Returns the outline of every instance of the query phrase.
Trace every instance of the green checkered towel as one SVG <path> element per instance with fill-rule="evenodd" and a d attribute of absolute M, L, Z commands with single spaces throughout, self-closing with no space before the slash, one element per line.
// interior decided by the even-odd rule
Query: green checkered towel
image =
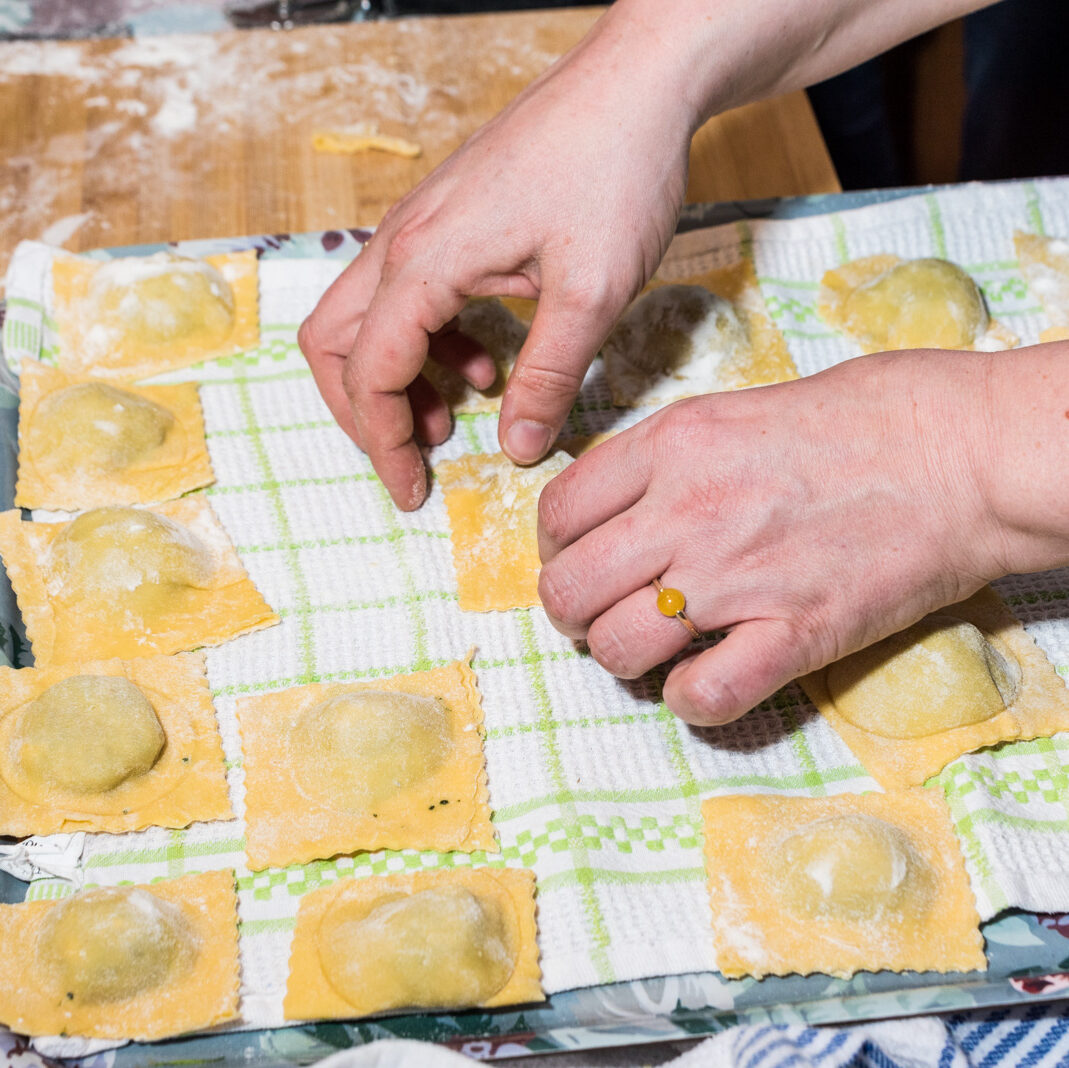
<path fill-rule="evenodd" d="M 245 1024 L 279 1025 L 290 939 L 300 895 L 331 880 L 425 867 L 494 863 L 532 867 L 538 875 L 540 943 L 547 991 L 714 967 L 702 868 L 699 801 L 715 793 L 762 791 L 815 795 L 876 788 L 853 756 L 792 685 L 732 726 L 702 732 L 683 725 L 659 702 L 659 672 L 633 683 L 614 679 L 549 625 L 540 609 L 481 615 L 458 611 L 446 513 L 438 489 L 416 514 L 397 513 L 364 457 L 333 423 L 295 346 L 296 325 L 338 270 L 337 262 L 266 256 L 261 262 L 262 345 L 258 350 L 170 376 L 201 381 L 208 439 L 218 483 L 207 492 L 251 574 L 283 623 L 208 652 L 208 668 L 229 766 L 236 821 L 130 834 L 87 836 L 82 867 L 88 883 L 143 881 L 211 868 L 235 867 L 239 881 Z M 501 857 L 410 852 L 365 854 L 252 875 L 243 865 L 244 781 L 233 705 L 238 696 L 317 681 L 365 679 L 424 669 L 456 659 L 472 647 L 485 709 L 487 766 Z M 804 374 L 857 354 L 851 345 L 822 325 L 813 307 L 822 271 L 851 257 L 878 252 L 951 257 L 981 282 L 995 315 L 1031 343 L 1045 323 L 1017 270 L 1010 236 L 1014 227 L 1069 234 L 1069 180 L 942 191 L 841 215 L 723 227 L 681 240 L 678 263 L 681 273 L 752 256 L 769 306 Z M 1046 911 L 1069 908 L 1069 736 L 966 756 L 942 774 L 983 916 L 1013 904 Z M 3 336 L 8 357 L 49 356 L 48 250 L 28 244 L 17 253 L 8 280 L 10 311 Z M 1061 671 L 1069 669 L 1068 573 L 1058 572 L 1000 582 L 1000 591 Z M 642 414 L 612 410 L 596 363 L 570 427 L 586 434 L 629 423 Z M 496 448 L 494 415 L 461 416 L 452 439 L 432 454 L 434 461 Z M 69 883 L 40 878 L 30 890 L 35 898 L 69 892 Z"/>

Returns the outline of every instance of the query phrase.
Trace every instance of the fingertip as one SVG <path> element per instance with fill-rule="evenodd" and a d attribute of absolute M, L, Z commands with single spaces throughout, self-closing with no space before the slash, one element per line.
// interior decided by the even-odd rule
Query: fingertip
<path fill-rule="evenodd" d="M 720 726 L 736 720 L 749 711 L 752 706 L 739 698 L 717 670 L 715 658 L 701 662 L 716 649 L 685 659 L 672 669 L 665 682 L 663 694 L 665 702 L 671 711 L 685 722 L 698 727 Z"/>
<path fill-rule="evenodd" d="M 532 420 L 518 419 L 506 428 L 499 429 L 499 438 L 503 451 L 515 464 L 526 465 L 536 463 L 546 455 L 555 437 L 555 432 L 550 426 Z"/>

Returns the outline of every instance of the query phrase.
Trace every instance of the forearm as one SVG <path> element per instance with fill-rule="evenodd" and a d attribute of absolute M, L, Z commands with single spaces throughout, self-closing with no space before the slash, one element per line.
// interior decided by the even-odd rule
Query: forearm
<path fill-rule="evenodd" d="M 589 59 L 608 76 L 621 72 L 638 81 L 650 73 L 657 79 L 651 90 L 669 106 L 674 99 L 686 109 L 693 131 L 709 116 L 758 99 L 812 85 L 876 55 L 901 42 L 969 12 L 990 5 L 994 0 L 677 0 L 667 5 L 661 0 L 617 0 L 580 47 L 589 52 Z"/>

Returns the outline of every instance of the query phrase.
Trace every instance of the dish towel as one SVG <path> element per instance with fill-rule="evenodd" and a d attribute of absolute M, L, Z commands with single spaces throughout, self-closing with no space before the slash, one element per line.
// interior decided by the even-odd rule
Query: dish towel
<path fill-rule="evenodd" d="M 235 821 L 128 834 L 86 836 L 80 867 L 87 884 L 142 882 L 208 868 L 235 868 L 240 892 L 244 1027 L 279 1026 L 290 940 L 301 894 L 339 878 L 490 862 L 533 868 L 538 877 L 540 947 L 547 992 L 634 978 L 714 970 L 701 851 L 700 799 L 740 791 L 815 795 L 877 788 L 855 758 L 792 684 L 736 724 L 702 731 L 681 724 L 659 700 L 660 672 L 634 682 L 617 681 L 550 625 L 540 609 L 484 614 L 458 611 L 446 512 L 438 486 L 418 513 L 397 513 L 366 460 L 330 419 L 295 343 L 297 325 L 342 266 L 308 248 L 303 259 L 276 258 L 268 248 L 261 261 L 261 345 L 257 350 L 166 376 L 199 380 L 216 483 L 206 492 L 255 582 L 283 623 L 208 651 L 208 670 L 226 754 Z M 255 874 L 244 868 L 244 778 L 233 704 L 238 697 L 318 681 L 370 679 L 427 668 L 463 657 L 471 647 L 485 711 L 487 768 L 502 854 L 368 853 Z M 1045 321 L 1016 268 L 1011 235 L 1015 227 L 1069 235 L 1069 180 L 948 190 L 833 216 L 722 227 L 680 239 L 669 265 L 679 274 L 752 256 L 767 302 L 804 374 L 857 354 L 849 343 L 822 325 L 814 308 L 820 275 L 848 258 L 875 252 L 949 256 L 981 282 L 994 315 L 1030 343 Z M 1011 904 L 1049 912 L 1069 907 L 1069 736 L 968 755 L 941 775 L 984 918 Z M 8 360 L 55 358 L 48 280 L 52 249 L 29 243 L 20 247 L 10 265 L 4 347 Z M 1069 574 L 1061 571 L 1003 581 L 998 589 L 1062 673 L 1069 671 Z M 597 362 L 570 421 L 572 431 L 592 433 L 629 424 L 645 413 L 612 410 Z M 463 414 L 451 439 L 431 454 L 432 462 L 496 448 L 496 417 Z M 71 882 L 41 877 L 29 889 L 33 899 L 66 894 Z"/>

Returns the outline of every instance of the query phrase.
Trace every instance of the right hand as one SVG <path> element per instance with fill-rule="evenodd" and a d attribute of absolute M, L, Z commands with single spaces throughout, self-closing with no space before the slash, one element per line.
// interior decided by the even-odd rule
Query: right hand
<path fill-rule="evenodd" d="M 539 307 L 502 401 L 498 440 L 514 462 L 534 463 L 548 451 L 578 392 L 585 370 L 620 314 L 656 269 L 672 235 L 685 192 L 689 142 L 698 111 L 687 106 L 682 74 L 670 75 L 651 44 L 648 62 L 636 63 L 633 23 L 623 32 L 605 17 L 584 40 L 390 210 L 368 245 L 332 286 L 302 326 L 299 339 L 323 397 L 339 423 L 366 453 L 400 509 L 418 508 L 426 495 L 426 474 L 416 439 L 435 444 L 449 435 L 449 412 L 419 372 L 428 354 L 453 367 L 479 389 L 491 384 L 493 369 L 486 353 L 448 327 L 469 296 L 495 295 L 537 298 Z"/>

